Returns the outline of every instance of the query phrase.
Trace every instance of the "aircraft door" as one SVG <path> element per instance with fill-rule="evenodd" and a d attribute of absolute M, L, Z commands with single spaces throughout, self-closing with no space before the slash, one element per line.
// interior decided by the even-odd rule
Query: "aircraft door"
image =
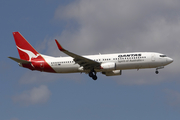
<path fill-rule="evenodd" d="M 152 54 L 151 59 L 154 63 L 155 60 L 155 54 Z"/>

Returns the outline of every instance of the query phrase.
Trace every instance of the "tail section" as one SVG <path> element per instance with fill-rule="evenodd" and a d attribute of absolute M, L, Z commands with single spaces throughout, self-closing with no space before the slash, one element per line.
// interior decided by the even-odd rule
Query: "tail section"
<path fill-rule="evenodd" d="M 19 32 L 13 32 L 13 34 L 16 45 L 17 48 L 19 53 L 20 59 L 12 57 L 8 57 L 18 63 L 21 67 L 27 68 L 31 70 L 35 70 L 47 72 L 51 72 L 55 73 L 56 72 L 45 60 L 42 56 L 42 55 L 37 52 L 29 43 Z"/>
<path fill-rule="evenodd" d="M 30 44 L 19 32 L 13 32 L 13 34 L 16 45 L 17 48 L 19 53 L 20 59 L 28 61 L 30 61 L 34 58 L 36 58 L 40 55 L 39 54 Z"/>

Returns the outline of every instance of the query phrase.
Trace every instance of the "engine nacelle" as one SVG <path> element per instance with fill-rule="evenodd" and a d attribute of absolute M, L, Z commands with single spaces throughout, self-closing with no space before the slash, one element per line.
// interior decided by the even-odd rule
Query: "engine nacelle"
<path fill-rule="evenodd" d="M 122 74 L 122 70 L 114 70 L 112 71 L 102 72 L 102 74 L 105 74 L 107 76 L 112 76 L 121 75 Z"/>
<path fill-rule="evenodd" d="M 84 67 L 82 66 L 77 69 L 80 71 L 84 71 Z"/>
<path fill-rule="evenodd" d="M 116 68 L 116 64 L 113 62 L 109 62 L 107 63 L 103 63 L 101 64 L 101 68 L 104 70 L 109 70 L 107 71 L 111 70 L 115 70 Z"/>

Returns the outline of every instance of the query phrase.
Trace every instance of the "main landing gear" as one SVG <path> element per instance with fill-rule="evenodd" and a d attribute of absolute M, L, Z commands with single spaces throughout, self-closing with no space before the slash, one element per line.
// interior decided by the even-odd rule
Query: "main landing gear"
<path fill-rule="evenodd" d="M 93 80 L 97 80 L 96 72 L 94 70 L 94 69 L 89 72 L 89 78 L 90 76 Z"/>

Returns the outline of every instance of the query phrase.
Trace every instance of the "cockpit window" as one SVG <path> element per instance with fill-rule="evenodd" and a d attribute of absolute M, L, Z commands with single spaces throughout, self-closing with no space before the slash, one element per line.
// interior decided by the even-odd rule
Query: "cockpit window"
<path fill-rule="evenodd" d="M 165 55 L 160 55 L 160 57 L 168 57 Z"/>

